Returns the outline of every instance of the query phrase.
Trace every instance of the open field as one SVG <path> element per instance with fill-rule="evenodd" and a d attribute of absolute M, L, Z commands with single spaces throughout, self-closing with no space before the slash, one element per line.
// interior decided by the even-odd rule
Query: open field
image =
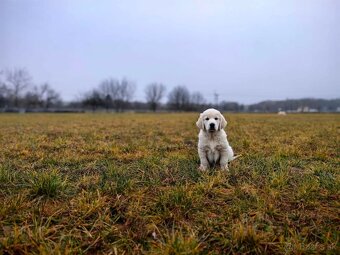
<path fill-rule="evenodd" d="M 224 172 L 216 169 L 202 173 L 197 170 L 199 163 L 196 147 L 198 130 L 195 125 L 198 114 L 54 114 L 0 115 L 0 254 L 73 254 L 77 253 L 94 254 L 218 254 L 222 253 L 277 254 L 339 253 L 340 163 L 340 115 L 290 115 L 284 116 L 270 115 L 226 114 L 228 139 L 236 154 L 244 155 L 230 164 L 230 172 Z"/>

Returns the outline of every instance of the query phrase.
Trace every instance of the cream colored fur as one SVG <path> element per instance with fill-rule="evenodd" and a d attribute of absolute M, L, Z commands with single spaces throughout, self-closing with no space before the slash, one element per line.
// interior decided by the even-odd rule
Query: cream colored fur
<path fill-rule="evenodd" d="M 224 129 L 227 124 L 227 122 L 222 114 L 218 110 L 210 108 L 201 113 L 199 118 L 196 124 L 200 129 L 199 136 L 198 148 L 198 152 L 200 159 L 200 170 L 207 170 L 211 166 L 219 165 L 223 170 L 228 170 L 228 162 L 236 158 L 232 149 L 227 139 L 227 135 Z"/>

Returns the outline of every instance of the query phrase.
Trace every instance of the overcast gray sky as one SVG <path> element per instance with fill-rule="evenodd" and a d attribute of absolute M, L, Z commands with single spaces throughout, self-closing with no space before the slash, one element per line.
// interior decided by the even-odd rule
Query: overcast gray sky
<path fill-rule="evenodd" d="M 23 67 L 27 69 L 38 84 L 47 81 L 67 100 L 73 99 L 80 93 L 95 87 L 103 79 L 109 77 L 119 78 L 126 77 L 137 83 L 135 99 L 144 100 L 144 85 L 155 81 L 164 83 L 170 92 L 172 87 L 181 84 L 186 85 L 190 91 L 201 91 L 208 101 L 212 101 L 214 92 L 220 93 L 220 100 L 235 101 L 243 103 L 251 103 L 267 99 L 279 99 L 309 97 L 326 98 L 340 98 L 340 0 L 292 0 L 244 1 L 240 0 L 228 1 L 206 0 L 137 1 L 43 0 L 0 0 L 0 69 Z"/>

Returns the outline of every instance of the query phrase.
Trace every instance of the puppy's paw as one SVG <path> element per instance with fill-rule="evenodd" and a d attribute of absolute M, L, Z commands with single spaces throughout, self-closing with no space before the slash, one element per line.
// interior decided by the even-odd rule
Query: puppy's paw
<path fill-rule="evenodd" d="M 228 164 L 224 164 L 226 165 L 221 165 L 221 169 L 226 171 L 230 171 L 229 170 Z"/>
<path fill-rule="evenodd" d="M 203 165 L 200 165 L 198 169 L 201 171 L 206 171 L 207 169 L 207 167 Z"/>

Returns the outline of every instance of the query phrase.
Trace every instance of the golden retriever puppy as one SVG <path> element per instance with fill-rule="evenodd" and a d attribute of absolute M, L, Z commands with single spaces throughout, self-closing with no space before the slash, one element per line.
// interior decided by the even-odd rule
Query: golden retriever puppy
<path fill-rule="evenodd" d="M 227 135 L 224 129 L 227 124 L 227 122 L 222 114 L 217 110 L 212 108 L 207 110 L 200 114 L 199 118 L 196 124 L 200 130 L 198 137 L 199 137 L 198 146 L 198 152 L 200 159 L 200 170 L 206 170 L 210 167 L 218 165 L 224 170 L 228 170 L 228 162 L 236 158 L 232 149 L 227 139 Z"/>

